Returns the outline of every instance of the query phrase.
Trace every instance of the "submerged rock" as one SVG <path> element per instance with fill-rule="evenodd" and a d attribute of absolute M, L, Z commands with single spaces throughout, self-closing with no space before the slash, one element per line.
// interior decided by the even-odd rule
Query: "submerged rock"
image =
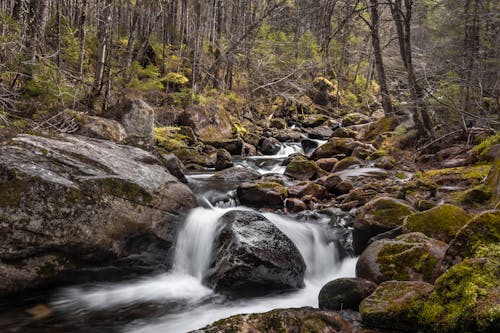
<path fill-rule="evenodd" d="M 173 224 L 182 213 L 196 205 L 196 200 L 190 189 L 168 173 L 160 161 L 152 155 L 138 148 L 114 144 L 113 142 L 68 135 L 50 138 L 27 135 L 20 135 L 0 148 L 0 282 L 0 294 L 17 291 L 38 285 L 67 269 L 73 269 L 81 263 L 95 262 L 124 255 L 120 250 L 121 244 L 131 234 L 151 233 L 160 238 L 173 242 Z"/>
<path fill-rule="evenodd" d="M 322 288 L 318 296 L 320 309 L 335 311 L 349 309 L 357 311 L 362 300 L 370 295 L 378 287 L 375 283 L 364 279 L 356 278 L 341 278 L 329 282 L 324 286 Z"/>
<path fill-rule="evenodd" d="M 300 253 L 292 241 L 267 219 L 259 213 L 248 211 L 232 211 L 227 213 L 220 219 L 221 229 L 214 242 L 214 254 L 212 263 L 206 278 L 207 285 L 220 292 L 239 295 L 253 295 L 264 294 L 273 290 L 292 289 L 303 287 L 303 279 L 306 266 Z"/>
<path fill-rule="evenodd" d="M 397 237 L 393 240 L 386 239 L 373 242 L 361 255 L 356 266 L 356 276 L 378 283 L 390 280 L 411 281 L 423 281 L 432 283 L 442 273 L 441 266 L 441 262 L 447 249 L 447 244 L 437 240 L 429 238 L 420 233 L 411 233 Z"/>

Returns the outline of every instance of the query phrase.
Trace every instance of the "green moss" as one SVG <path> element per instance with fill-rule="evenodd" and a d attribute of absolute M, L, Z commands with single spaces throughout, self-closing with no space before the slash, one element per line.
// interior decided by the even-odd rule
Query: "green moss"
<path fill-rule="evenodd" d="M 500 144 L 500 132 L 494 135 L 489 137 L 473 148 L 472 152 L 478 157 L 483 160 L 486 159 L 487 153 L 488 155 L 489 149 L 492 145 Z"/>
<path fill-rule="evenodd" d="M 257 185 L 258 188 L 265 189 L 273 189 L 275 192 L 280 193 L 280 197 L 281 195 L 284 199 L 285 198 L 288 196 L 288 192 L 286 188 L 281 184 L 276 182 L 258 182 Z"/>
<path fill-rule="evenodd" d="M 492 198 L 492 194 L 490 190 L 486 186 L 482 185 L 478 185 L 464 191 L 458 192 L 451 195 L 456 198 L 459 203 L 476 205 L 480 205 L 485 203 Z"/>
<path fill-rule="evenodd" d="M 431 170 L 419 173 L 414 176 L 419 179 L 426 180 L 432 179 L 440 176 L 444 176 L 455 175 L 459 177 L 464 180 L 469 180 L 473 179 L 478 180 L 483 180 L 488 174 L 491 168 L 491 165 L 477 165 L 479 166 L 465 167 L 447 168 L 443 169 Z"/>
<path fill-rule="evenodd" d="M 469 222 L 471 218 L 469 214 L 459 207 L 447 204 L 444 204 L 423 212 L 418 213 L 406 217 L 404 224 L 404 228 L 405 232 L 421 232 L 430 237 L 447 242 L 451 241 L 460 228 Z"/>
<path fill-rule="evenodd" d="M 181 128 L 173 127 L 160 127 L 162 128 L 154 127 L 154 137 L 157 148 L 164 151 L 168 152 L 172 152 L 181 148 L 187 147 L 187 142 L 191 141 L 188 136 L 181 134 Z"/>
<path fill-rule="evenodd" d="M 152 203 L 153 199 L 152 195 L 140 186 L 134 183 L 126 181 L 122 179 L 112 178 L 106 178 L 100 180 L 102 187 L 104 193 L 110 194 L 114 196 L 140 204 L 147 204 Z"/>
<path fill-rule="evenodd" d="M 424 326 L 435 332 L 493 332 L 500 319 L 500 305 L 497 300 L 500 295 L 499 283 L 500 279 L 500 266 L 496 262 L 484 259 L 470 259 L 452 267 L 436 280 L 435 289 L 418 314 L 418 322 Z"/>

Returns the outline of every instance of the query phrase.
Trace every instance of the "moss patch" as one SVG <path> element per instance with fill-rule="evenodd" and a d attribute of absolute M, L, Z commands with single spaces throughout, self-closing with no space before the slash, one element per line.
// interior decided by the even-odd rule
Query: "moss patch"
<path fill-rule="evenodd" d="M 473 148 L 472 152 L 480 159 L 483 160 L 487 159 L 487 155 L 489 151 L 489 150 L 493 145 L 500 144 L 500 132 L 490 137 L 489 137 Z"/>

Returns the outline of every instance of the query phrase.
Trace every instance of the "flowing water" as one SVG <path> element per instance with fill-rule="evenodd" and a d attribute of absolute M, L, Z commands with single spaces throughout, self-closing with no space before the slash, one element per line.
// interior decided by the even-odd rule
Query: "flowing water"
<path fill-rule="evenodd" d="M 296 291 L 274 294 L 263 297 L 242 299 L 232 299 L 218 295 L 201 283 L 209 266 L 214 242 L 220 217 L 230 210 L 250 209 L 239 206 L 234 198 L 234 188 L 237 184 L 214 183 L 210 178 L 211 172 L 189 176 L 192 186 L 199 197 L 200 207 L 193 209 L 187 217 L 177 237 L 172 269 L 168 272 L 131 282 L 98 284 L 91 287 L 70 287 L 58 292 L 51 305 L 61 312 L 76 312 L 97 313 L 102 310 L 112 314 L 115 309 L 136 305 L 156 303 L 165 305 L 167 309 L 159 318 L 135 320 L 120 327 L 119 331 L 129 333 L 180 333 L 198 329 L 219 319 L 236 314 L 262 312 L 278 308 L 286 308 L 308 306 L 317 306 L 317 299 L 320 288 L 327 282 L 338 277 L 350 277 L 355 275 L 356 258 L 341 258 L 335 240 L 327 237 L 330 227 L 327 223 L 317 222 L 313 223 L 298 221 L 293 218 L 270 213 L 263 214 L 278 228 L 292 240 L 306 261 L 305 288 Z M 282 173 L 281 161 L 289 154 L 301 151 L 300 146 L 293 144 L 284 147 L 278 155 L 270 157 L 251 158 L 239 161 L 239 165 L 254 168 L 263 174 L 275 172 Z M 267 161 L 263 164 L 256 164 L 256 161 Z"/>

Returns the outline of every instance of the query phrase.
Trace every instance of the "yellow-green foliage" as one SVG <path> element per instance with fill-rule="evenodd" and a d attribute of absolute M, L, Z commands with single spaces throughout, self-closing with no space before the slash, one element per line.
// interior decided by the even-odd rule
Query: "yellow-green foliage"
<path fill-rule="evenodd" d="M 126 85 L 127 88 L 132 90 L 143 91 L 160 90 L 164 88 L 160 80 L 160 73 L 158 67 L 150 64 L 145 67 L 145 68 L 136 61 L 135 60 L 127 70 L 127 74 L 126 76 L 130 79 Z"/>
<path fill-rule="evenodd" d="M 178 86 L 182 86 L 186 85 L 189 81 L 187 77 L 180 73 L 170 72 L 163 79 L 162 77 L 162 82 Z"/>
<path fill-rule="evenodd" d="M 174 127 L 154 127 L 154 136 L 156 145 L 159 149 L 164 150 L 168 152 L 172 152 L 181 148 L 187 147 L 187 142 L 190 140 L 187 136 L 180 133 L 180 128 Z"/>
<path fill-rule="evenodd" d="M 436 178 L 440 176 L 457 176 L 464 180 L 472 180 L 470 179 L 483 180 L 487 176 L 491 168 L 491 165 L 477 165 L 479 166 L 463 167 L 448 168 L 442 169 L 430 170 L 423 172 L 417 173 L 414 178 L 425 180 L 430 180 Z"/>

